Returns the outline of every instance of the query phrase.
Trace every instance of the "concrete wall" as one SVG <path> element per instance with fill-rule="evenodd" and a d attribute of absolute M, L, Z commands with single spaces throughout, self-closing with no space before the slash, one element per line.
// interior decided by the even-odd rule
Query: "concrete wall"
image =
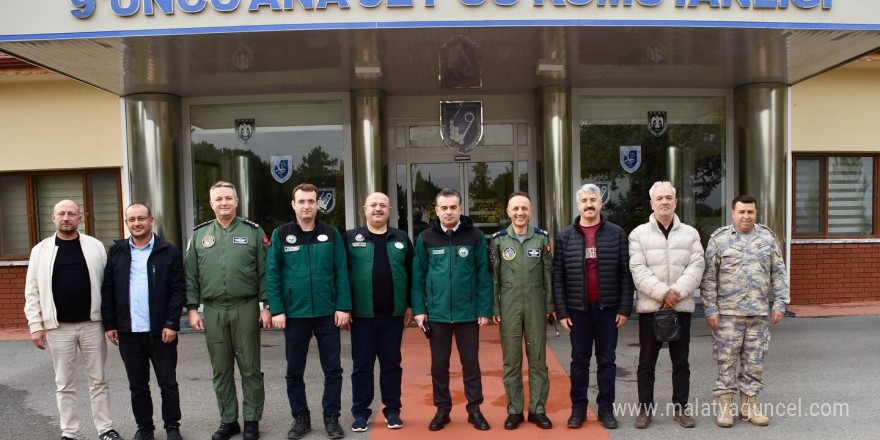
<path fill-rule="evenodd" d="M 794 153 L 814 152 L 880 152 L 880 139 L 875 135 L 880 118 L 880 62 L 857 61 L 848 65 L 825 73 L 792 86 L 791 142 Z"/>
<path fill-rule="evenodd" d="M 121 167 L 123 163 L 122 117 L 119 97 L 115 95 L 52 73 L 35 73 L 20 75 L 0 75 L 0 134 L 0 149 L 2 156 L 0 163 L 0 172 L 9 171 L 109 167 Z"/>

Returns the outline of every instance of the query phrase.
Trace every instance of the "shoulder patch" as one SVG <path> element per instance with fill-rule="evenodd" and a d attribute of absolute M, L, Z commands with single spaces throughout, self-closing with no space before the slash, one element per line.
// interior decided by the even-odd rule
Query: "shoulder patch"
<path fill-rule="evenodd" d="M 505 229 L 503 229 L 495 233 L 490 237 L 493 238 L 493 239 L 500 236 L 507 235 L 507 230 Z"/>
<path fill-rule="evenodd" d="M 260 227 L 259 224 L 256 223 L 247 219 L 243 219 L 242 221 L 243 223 L 248 225 L 255 229 L 259 228 Z"/>
<path fill-rule="evenodd" d="M 731 225 L 727 225 L 722 227 L 721 227 L 714 231 L 710 236 L 710 237 L 714 237 L 720 233 L 723 232 L 728 231 L 731 227 Z"/>
<path fill-rule="evenodd" d="M 537 227 L 534 227 L 534 233 L 542 235 L 550 237 L 549 236 L 549 232 L 545 230 L 541 229 Z"/>
<path fill-rule="evenodd" d="M 770 228 L 762 224 L 758 223 L 755 224 L 760 227 L 771 235 L 775 240 L 776 234 Z"/>
<path fill-rule="evenodd" d="M 213 222 L 213 220 L 209 220 L 209 221 L 204 222 L 196 226 L 195 226 L 193 230 L 197 230 L 203 227 L 208 225 Z"/>

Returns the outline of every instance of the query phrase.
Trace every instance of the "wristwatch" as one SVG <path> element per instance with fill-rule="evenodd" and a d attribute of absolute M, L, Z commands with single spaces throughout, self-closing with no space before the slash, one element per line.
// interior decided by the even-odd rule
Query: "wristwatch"
<path fill-rule="evenodd" d="M 270 306 L 268 304 L 264 304 L 263 309 L 264 310 L 270 310 Z"/>

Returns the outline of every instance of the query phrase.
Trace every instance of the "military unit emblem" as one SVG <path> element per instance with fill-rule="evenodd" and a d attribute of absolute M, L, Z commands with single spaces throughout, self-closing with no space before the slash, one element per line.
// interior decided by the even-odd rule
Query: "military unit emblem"
<path fill-rule="evenodd" d="M 283 156 L 271 156 L 270 161 L 271 174 L 274 180 L 280 183 L 286 182 L 292 175 L 292 156 L 288 155 Z"/>
<path fill-rule="evenodd" d="M 625 172 L 631 173 L 635 172 L 640 166 L 642 161 L 641 146 L 620 146 L 620 163 Z"/>
<path fill-rule="evenodd" d="M 667 112 L 663 111 L 648 111 L 648 128 L 651 133 L 656 137 L 660 137 L 666 132 L 668 127 L 667 122 Z"/>
<path fill-rule="evenodd" d="M 506 261 L 511 261 L 515 258 L 517 254 L 515 249 L 511 247 L 506 247 L 502 252 L 502 258 Z"/>
<path fill-rule="evenodd" d="M 212 235 L 208 235 L 204 236 L 201 243 L 204 248 L 208 248 L 212 247 L 215 243 L 216 242 L 216 238 Z"/>
<path fill-rule="evenodd" d="M 483 135 L 482 101 L 472 102 L 441 102 L 441 137 L 445 144 L 458 154 L 465 154 L 476 147 Z"/>
<path fill-rule="evenodd" d="M 255 119 L 235 119 L 235 133 L 236 137 L 241 143 L 246 144 L 255 136 Z"/>

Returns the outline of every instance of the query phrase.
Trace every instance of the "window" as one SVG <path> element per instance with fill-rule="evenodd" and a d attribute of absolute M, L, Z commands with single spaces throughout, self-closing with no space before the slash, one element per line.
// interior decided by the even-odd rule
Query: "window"
<path fill-rule="evenodd" d="M 236 184 L 239 201 L 237 214 L 260 224 L 266 234 L 271 234 L 274 229 L 296 219 L 290 203 L 293 187 L 306 181 L 317 186 L 320 203 L 319 220 L 335 227 L 341 232 L 345 231 L 344 139 L 343 124 L 343 102 L 336 100 L 308 101 L 199 105 L 190 107 L 191 145 L 193 158 L 194 220 L 196 224 L 216 218 L 209 205 L 209 189 L 218 179 Z M 242 120 L 250 120 L 254 131 L 246 142 L 238 137 L 236 126 Z"/>
<path fill-rule="evenodd" d="M 54 206 L 60 200 L 69 199 L 79 203 L 83 219 L 79 227 L 80 232 L 93 236 L 103 242 L 106 248 L 122 236 L 120 188 L 120 174 L 118 169 L 102 169 L 98 170 L 54 171 L 27 173 L 10 173 L 0 174 L 0 259 L 20 259 L 29 257 L 31 246 L 55 233 L 55 226 L 51 218 Z"/>
<path fill-rule="evenodd" d="M 596 183 L 602 191 L 603 210 L 611 221 L 621 226 L 627 233 L 645 221 L 651 213 L 648 191 L 655 181 L 671 181 L 676 188 L 678 200 L 677 214 L 682 222 L 693 226 L 698 230 L 704 245 L 714 230 L 725 224 L 725 213 L 728 208 L 724 201 L 726 170 L 726 98 L 722 96 L 581 96 L 579 100 L 580 162 L 580 183 Z M 654 111 L 666 112 L 666 131 L 659 136 L 649 130 L 647 115 Z M 634 164 L 623 165 L 626 159 L 634 160 Z"/>
<path fill-rule="evenodd" d="M 877 233 L 874 197 L 877 160 L 875 155 L 794 155 L 794 192 L 794 237 L 843 238 L 876 237 Z"/>

